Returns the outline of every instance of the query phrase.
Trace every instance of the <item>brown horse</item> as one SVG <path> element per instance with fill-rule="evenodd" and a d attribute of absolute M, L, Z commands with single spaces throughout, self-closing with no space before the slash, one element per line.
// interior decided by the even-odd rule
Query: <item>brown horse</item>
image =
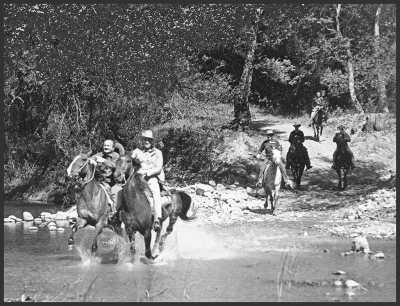
<path fill-rule="evenodd" d="M 137 231 L 143 235 L 145 242 L 145 255 L 147 259 L 154 259 L 150 248 L 153 217 L 150 200 L 145 193 L 151 195 L 151 192 L 146 182 L 141 174 L 135 173 L 137 165 L 134 166 L 131 158 L 128 154 L 120 157 L 116 162 L 116 168 L 114 175 L 118 182 L 127 181 L 122 188 L 122 193 L 121 206 L 118 210 L 117 217 L 117 224 L 123 222 L 131 244 L 131 250 L 134 251 L 134 234 Z M 154 248 L 158 243 L 160 252 L 163 251 L 166 238 L 172 231 L 175 223 L 179 217 L 184 221 L 192 221 L 196 216 L 186 216 L 191 204 L 191 197 L 182 191 L 170 190 L 170 197 L 162 196 L 163 205 L 162 207 L 161 228 L 164 221 L 169 217 L 169 224 L 164 235 L 161 237 L 161 230 L 157 233 Z"/>
<path fill-rule="evenodd" d="M 348 185 L 347 176 L 351 166 L 351 156 L 349 151 L 347 147 L 347 142 L 342 139 L 344 138 L 341 138 L 336 141 L 337 145 L 337 149 L 336 157 L 334 161 L 334 163 L 336 166 L 336 170 L 339 180 L 338 185 L 338 189 L 344 190 L 346 189 Z"/>
<path fill-rule="evenodd" d="M 95 178 L 95 163 L 89 158 L 90 153 L 77 155 L 67 170 L 67 172 L 69 177 L 76 179 L 81 179 L 81 183 L 82 189 L 81 194 L 77 203 L 77 210 L 78 216 L 77 221 L 72 228 L 72 233 L 68 241 L 70 246 L 74 244 L 74 235 L 78 229 L 91 225 L 95 227 L 95 237 L 92 246 L 92 254 L 98 249 L 97 240 L 104 227 L 108 225 L 108 218 L 110 211 L 110 207 L 105 190 Z"/>
<path fill-rule="evenodd" d="M 323 126 L 323 113 L 322 109 L 319 109 L 315 115 L 312 120 L 312 125 L 314 132 L 314 137 L 319 143 L 320 141 L 320 136 L 322 136 Z"/>
<path fill-rule="evenodd" d="M 304 152 L 306 149 L 298 138 L 298 136 L 295 136 L 294 141 L 292 141 L 291 145 L 288 151 L 288 154 L 287 161 L 290 165 L 290 167 L 294 180 L 296 184 L 296 188 L 299 188 L 301 184 L 301 179 L 306 165 L 305 152 Z"/>

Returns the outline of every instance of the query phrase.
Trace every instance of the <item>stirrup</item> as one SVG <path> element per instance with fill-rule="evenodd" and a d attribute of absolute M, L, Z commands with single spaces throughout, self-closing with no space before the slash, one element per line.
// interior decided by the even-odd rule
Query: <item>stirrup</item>
<path fill-rule="evenodd" d="M 155 220 L 153 224 L 153 229 L 155 232 L 159 232 L 161 229 L 160 221 L 159 220 Z"/>

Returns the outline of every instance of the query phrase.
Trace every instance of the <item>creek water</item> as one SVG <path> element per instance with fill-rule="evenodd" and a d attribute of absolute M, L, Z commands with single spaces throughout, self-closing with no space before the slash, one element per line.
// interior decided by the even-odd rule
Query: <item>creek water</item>
<path fill-rule="evenodd" d="M 38 301 L 95 301 L 118 302 L 153 301 L 168 302 L 179 301 L 212 302 L 251 302 L 274 301 L 292 302 L 331 301 L 358 302 L 396 302 L 396 241 L 368 240 L 372 251 L 383 251 L 385 259 L 374 259 L 364 254 L 344 256 L 340 254 L 349 250 L 351 239 L 309 231 L 307 236 L 301 235 L 294 229 L 287 229 L 283 223 L 260 227 L 255 225 L 220 227 L 188 223 L 178 220 L 171 235 L 167 239 L 166 248 L 156 261 L 157 265 L 144 265 L 138 255 L 131 256 L 127 243 L 107 228 L 99 238 L 99 249 L 95 257 L 89 253 L 94 234 L 93 228 L 80 229 L 75 236 L 75 245 L 72 249 L 67 246 L 71 227 L 67 221 L 57 221 L 58 227 L 64 227 L 66 231 L 49 231 L 44 226 L 35 231 L 28 230 L 32 222 L 4 223 L 4 299 L 15 299 L 24 294 Z M 17 202 L 4 202 L 4 216 L 14 215 L 21 218 L 23 211 L 30 211 L 35 218 L 43 211 L 56 212 L 60 207 L 35 203 Z M 336 279 L 352 279 L 363 287 L 355 289 L 333 286 Z M 143 236 L 136 234 L 138 254 L 144 253 Z M 338 270 L 346 271 L 344 275 L 333 275 Z"/>

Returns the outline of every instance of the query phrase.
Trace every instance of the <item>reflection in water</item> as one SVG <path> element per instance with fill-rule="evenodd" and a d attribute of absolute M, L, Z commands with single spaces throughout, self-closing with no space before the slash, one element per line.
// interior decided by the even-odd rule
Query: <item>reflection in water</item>
<path fill-rule="evenodd" d="M 29 222 L 4 224 L 4 298 L 18 298 L 24 293 L 41 301 L 115 301 L 124 302 L 147 301 L 259 301 L 355 301 L 359 302 L 374 301 L 396 301 L 396 248 L 395 241 L 370 240 L 371 249 L 384 251 L 385 260 L 374 260 L 365 255 L 341 256 L 340 253 L 349 249 L 349 239 L 324 235 L 314 239 L 311 232 L 308 237 L 282 233 L 279 229 L 270 228 L 214 227 L 205 226 L 201 227 L 178 220 L 172 233 L 167 238 L 165 250 L 156 260 L 157 265 L 143 265 L 139 257 L 144 254 L 144 241 L 140 234 L 136 234 L 136 255 L 132 256 L 127 241 L 106 228 L 99 238 L 99 249 L 93 257 L 90 251 L 94 233 L 92 228 L 80 229 L 76 235 L 74 248 L 68 248 L 69 224 L 59 224 L 65 228 L 65 232 L 49 231 L 44 227 L 39 227 L 38 231 L 29 231 Z M 336 278 L 353 279 L 369 291 L 352 290 L 333 286 Z M 339 269 L 347 274 L 338 276 L 331 274 Z M 283 255 L 287 254 L 286 264 Z"/>

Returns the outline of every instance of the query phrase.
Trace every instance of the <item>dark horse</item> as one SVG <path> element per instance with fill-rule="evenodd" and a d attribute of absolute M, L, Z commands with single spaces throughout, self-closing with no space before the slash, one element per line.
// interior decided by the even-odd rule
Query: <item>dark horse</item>
<path fill-rule="evenodd" d="M 82 179 L 81 183 L 82 189 L 81 194 L 77 203 L 77 210 L 78 216 L 77 221 L 72 228 L 72 233 L 68 241 L 70 246 L 74 244 L 74 235 L 78 229 L 91 225 L 95 227 L 95 237 L 92 246 L 92 254 L 98 249 L 97 240 L 102 231 L 105 226 L 108 226 L 108 217 L 111 209 L 108 200 L 106 192 L 95 177 L 95 168 L 96 166 L 89 157 L 90 153 L 77 155 L 67 170 L 67 172 L 69 177 L 76 179 Z"/>
<path fill-rule="evenodd" d="M 351 166 L 351 155 L 348 149 L 347 145 L 347 141 L 343 140 L 343 138 L 340 138 L 336 140 L 337 145 L 337 149 L 336 157 L 334 161 L 334 163 L 336 166 L 336 171 L 338 175 L 339 179 L 338 188 L 342 190 L 346 189 L 348 185 L 347 179 L 347 175 Z M 343 186 L 342 184 L 343 181 Z"/>
<path fill-rule="evenodd" d="M 319 143 L 320 141 L 320 136 L 322 136 L 323 126 L 323 113 L 322 109 L 319 109 L 312 120 L 312 124 L 314 132 L 314 138 L 316 138 Z"/>
<path fill-rule="evenodd" d="M 132 159 L 129 154 L 120 157 L 116 162 L 116 168 L 114 175 L 118 182 L 126 181 L 122 189 L 121 207 L 118 208 L 117 217 L 117 224 L 124 223 L 126 232 L 129 238 L 131 245 L 131 250 L 136 251 L 134 246 L 135 240 L 134 235 L 136 231 L 143 235 L 145 243 L 145 255 L 147 259 L 154 259 L 150 248 L 153 222 L 153 217 L 150 200 L 146 194 L 152 195 L 146 181 L 141 174 L 135 173 L 137 167 L 133 165 Z M 184 221 L 192 221 L 196 216 L 186 216 L 191 204 L 191 197 L 182 191 L 171 190 L 169 198 L 162 197 L 163 203 L 162 209 L 161 228 L 164 221 L 169 217 L 169 224 L 164 235 L 161 238 L 161 229 L 157 234 L 155 242 L 155 246 L 159 243 L 159 249 L 162 253 L 166 238 L 172 231 L 175 223 L 179 217 Z"/>
<path fill-rule="evenodd" d="M 290 167 L 294 180 L 296 184 L 296 188 L 299 188 L 301 183 L 301 179 L 306 165 L 305 152 L 306 149 L 298 138 L 298 136 L 295 136 L 294 141 L 291 142 L 291 146 L 290 146 L 288 154 L 290 158 L 291 159 L 286 162 L 290 162 Z"/>

